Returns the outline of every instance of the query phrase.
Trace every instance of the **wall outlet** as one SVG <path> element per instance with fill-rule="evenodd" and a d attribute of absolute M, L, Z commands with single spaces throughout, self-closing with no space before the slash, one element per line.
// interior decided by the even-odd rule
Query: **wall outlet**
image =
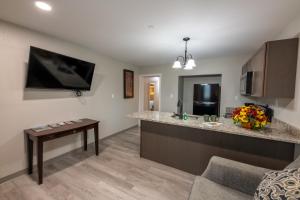
<path fill-rule="evenodd" d="M 172 99 L 174 98 L 174 94 L 172 92 L 170 95 L 171 100 Z"/>
<path fill-rule="evenodd" d="M 111 98 L 114 99 L 115 97 L 114 93 L 113 95 L 112 93 Z"/>

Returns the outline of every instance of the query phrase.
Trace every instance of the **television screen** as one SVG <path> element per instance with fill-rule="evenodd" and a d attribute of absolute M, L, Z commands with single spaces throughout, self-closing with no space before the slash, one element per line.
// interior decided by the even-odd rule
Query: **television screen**
<path fill-rule="evenodd" d="M 30 53 L 28 65 L 28 71 L 26 84 L 26 88 L 37 88 L 60 89 L 85 90 L 90 90 L 94 71 L 95 64 L 74 58 L 63 55 L 34 47 L 30 47 Z"/>

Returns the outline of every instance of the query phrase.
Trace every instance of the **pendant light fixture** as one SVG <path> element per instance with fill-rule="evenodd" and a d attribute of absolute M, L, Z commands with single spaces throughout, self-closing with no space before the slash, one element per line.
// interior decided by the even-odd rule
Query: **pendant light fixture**
<path fill-rule="evenodd" d="M 178 56 L 176 60 L 173 65 L 173 69 L 181 69 L 183 65 L 184 67 L 183 69 L 187 70 L 191 70 L 195 67 L 196 67 L 195 61 L 194 60 L 192 56 L 192 55 L 187 52 L 187 44 L 190 39 L 189 37 L 185 37 L 186 38 L 183 38 L 184 43 L 185 41 L 185 51 L 184 56 Z"/>

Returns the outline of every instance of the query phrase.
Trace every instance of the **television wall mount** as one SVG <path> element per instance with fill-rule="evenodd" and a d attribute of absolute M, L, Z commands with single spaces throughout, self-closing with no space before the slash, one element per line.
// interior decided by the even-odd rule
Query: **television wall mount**
<path fill-rule="evenodd" d="M 80 97 L 84 94 L 81 93 L 83 92 L 79 90 L 74 90 L 74 93 L 76 97 Z"/>

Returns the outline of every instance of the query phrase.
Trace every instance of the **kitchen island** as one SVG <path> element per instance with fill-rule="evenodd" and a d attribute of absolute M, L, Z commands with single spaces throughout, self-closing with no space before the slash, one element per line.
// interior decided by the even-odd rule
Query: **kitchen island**
<path fill-rule="evenodd" d="M 205 124 L 202 117 L 197 118 L 191 118 L 187 120 L 182 120 L 172 117 L 172 113 L 158 112 L 141 112 L 129 115 L 129 117 L 135 118 L 141 120 L 141 137 L 140 156 L 187 172 L 198 175 L 202 174 L 206 167 L 210 158 L 214 155 L 250 164 L 273 169 L 281 169 L 294 159 L 295 144 L 300 144 L 300 139 L 299 135 L 291 133 L 278 123 L 273 123 L 269 128 L 259 131 L 249 130 L 235 126 L 231 119 L 220 118 L 220 124 L 213 126 L 209 124 Z"/>

